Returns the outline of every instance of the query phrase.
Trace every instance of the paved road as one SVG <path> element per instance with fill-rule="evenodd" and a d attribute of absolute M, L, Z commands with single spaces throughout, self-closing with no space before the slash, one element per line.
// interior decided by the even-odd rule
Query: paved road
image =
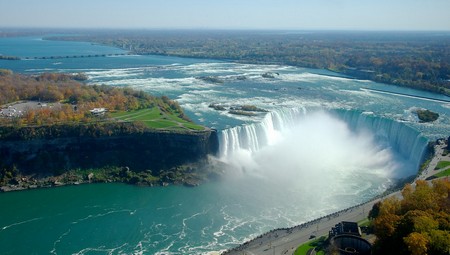
<path fill-rule="evenodd" d="M 312 222 L 303 224 L 289 229 L 280 229 L 272 231 L 261 236 L 230 251 L 223 253 L 228 255 L 283 255 L 292 254 L 299 245 L 310 240 L 310 235 L 321 236 L 328 235 L 329 230 L 338 223 L 342 221 L 351 221 L 356 222 L 365 219 L 375 203 L 384 198 L 380 198 L 369 202 L 316 220 Z M 439 172 L 434 170 L 438 162 L 442 160 L 450 161 L 450 155 L 442 156 L 443 151 L 446 145 L 440 144 L 435 146 L 435 154 L 428 166 L 417 179 L 423 180 Z M 401 196 L 400 191 L 389 194 L 388 196 Z"/>
<path fill-rule="evenodd" d="M 338 223 L 342 221 L 352 221 L 356 222 L 365 219 L 372 206 L 379 200 L 374 200 L 374 201 L 349 209 L 334 214 L 305 224 L 288 229 L 276 230 L 266 234 L 233 251 L 226 253 L 227 254 L 266 255 L 279 254 L 292 254 L 299 245 L 310 240 L 310 235 L 321 236 L 328 235 L 328 232 Z"/>
<path fill-rule="evenodd" d="M 443 152 L 445 147 L 446 147 L 446 144 L 439 144 L 435 146 L 435 154 L 428 166 L 417 179 L 426 179 L 431 176 L 435 174 L 448 168 L 448 167 L 443 169 L 437 170 L 439 171 L 434 170 L 439 161 L 450 161 L 450 154 L 443 156 Z"/>

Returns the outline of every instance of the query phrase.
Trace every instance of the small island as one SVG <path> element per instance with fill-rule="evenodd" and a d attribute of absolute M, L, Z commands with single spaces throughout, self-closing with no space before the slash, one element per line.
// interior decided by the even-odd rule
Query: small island
<path fill-rule="evenodd" d="M 199 76 L 201 77 L 197 77 L 195 78 L 209 83 L 217 84 L 221 84 L 225 82 L 224 81 L 218 77 L 214 76 Z"/>
<path fill-rule="evenodd" d="M 257 107 L 253 105 L 234 105 L 230 106 L 213 103 L 209 104 L 209 108 L 213 108 L 215 110 L 220 111 L 224 111 L 228 110 L 228 113 L 236 115 L 240 115 L 249 117 L 256 116 L 260 113 L 267 113 L 268 111 L 264 109 Z"/>
<path fill-rule="evenodd" d="M 8 56 L 0 55 L 0 60 L 21 60 L 21 58 L 16 56 Z"/>
<path fill-rule="evenodd" d="M 265 72 L 267 73 L 263 73 L 261 76 L 264 78 L 269 79 L 274 79 L 275 77 L 275 73 L 278 77 L 279 75 L 279 73 Z"/>
<path fill-rule="evenodd" d="M 209 106 L 209 108 L 213 108 L 215 110 L 220 111 L 224 111 L 226 110 L 225 106 L 219 104 L 211 103 Z"/>
<path fill-rule="evenodd" d="M 417 110 L 416 113 L 421 123 L 422 122 L 431 122 L 435 121 L 439 118 L 439 114 L 431 111 L 429 110 Z"/>

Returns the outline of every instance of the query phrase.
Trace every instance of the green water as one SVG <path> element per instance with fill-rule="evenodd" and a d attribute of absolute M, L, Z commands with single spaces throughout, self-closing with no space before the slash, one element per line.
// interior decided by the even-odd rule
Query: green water
<path fill-rule="evenodd" d="M 0 193 L 0 254 L 200 254 L 230 248 L 250 238 L 274 228 L 291 226 L 366 200 L 379 191 L 376 185 L 365 189 L 364 194 L 355 194 L 324 199 L 327 195 L 326 183 L 318 184 L 315 192 L 308 191 L 309 187 L 294 189 L 283 187 L 269 179 L 255 176 L 241 176 L 217 182 L 212 182 L 193 188 L 179 186 L 159 187 L 140 187 L 122 184 L 91 184 L 5 193 Z M 376 182 L 384 182 L 387 180 L 377 179 Z M 341 202 L 329 203 L 338 199 Z M 309 194 L 302 197 L 298 194 Z"/>
<path fill-rule="evenodd" d="M 6 193 L 0 194 L 1 213 L 0 222 L 0 254 L 199 254 L 214 250 L 220 250 L 231 247 L 251 236 L 266 231 L 280 224 L 286 226 L 291 223 L 284 218 L 289 214 L 282 214 L 283 208 L 291 209 L 288 200 L 282 199 L 278 202 L 274 202 L 276 197 L 282 194 L 275 192 L 267 193 L 267 190 L 259 190 L 261 197 L 255 192 L 260 188 L 249 186 L 243 179 L 234 181 L 211 183 L 194 188 L 174 186 L 168 187 L 139 187 L 122 184 L 92 184 Z"/>
<path fill-rule="evenodd" d="M 227 179 L 193 188 L 179 187 L 138 187 L 120 184 L 95 184 L 7 193 L 0 193 L 0 254 L 199 254 L 230 248 L 273 228 L 293 226 L 365 201 L 383 192 L 392 182 L 392 171 L 403 169 L 408 160 L 394 154 L 402 145 L 383 140 L 358 144 L 356 135 L 340 136 L 333 127 L 341 127 L 343 123 L 328 121 L 316 123 L 304 134 L 313 143 L 283 143 L 266 148 L 255 154 L 245 151 L 230 161 L 239 171 L 227 173 Z M 211 102 L 225 105 L 250 104 L 273 111 L 301 107 L 317 107 L 362 110 L 366 115 L 383 116 L 386 123 L 399 121 L 418 130 L 428 138 L 448 136 L 450 119 L 450 104 L 417 98 L 413 96 L 444 98 L 440 95 L 366 81 L 327 76 L 328 71 L 269 65 L 247 65 L 208 60 L 185 59 L 161 56 L 120 56 L 112 57 L 8 61 L 0 60 L 0 68 L 8 68 L 18 72 L 86 72 L 90 82 L 118 86 L 128 86 L 157 94 L 165 94 L 177 99 L 190 117 L 199 123 L 222 130 L 240 125 L 258 122 L 262 118 L 245 118 L 209 108 Z M 35 38 L 16 38 L 12 39 L 0 39 L 0 54 L 9 55 L 32 56 L 73 55 L 122 52 L 117 49 L 84 43 L 43 41 Z M 440 119 L 431 125 L 420 123 L 414 113 L 416 108 L 427 108 L 440 114 Z M 215 75 L 224 80 L 223 84 L 206 83 L 195 77 Z M 408 97 L 370 92 L 362 88 L 374 88 L 412 95 Z M 280 73 L 278 79 L 268 80 L 260 75 L 266 72 Z M 327 136 L 317 131 L 329 126 L 332 130 Z M 388 130 L 378 130 L 382 138 Z M 342 143 L 330 144 L 336 137 Z M 347 137 L 352 137 L 357 140 L 350 143 Z M 295 153 L 303 148 L 307 153 Z M 416 169 L 407 169 L 409 173 L 415 173 Z M 236 79 L 245 74 L 246 80 Z M 253 130 L 251 125 L 241 129 Z M 341 158 L 330 157 L 339 155 L 345 152 Z M 333 159 L 332 164 L 321 165 Z M 348 166 L 348 161 L 357 163 Z"/>
<path fill-rule="evenodd" d="M 190 240 L 186 236 L 194 233 L 199 234 L 205 225 L 213 227 L 214 222 L 204 223 L 211 220 L 206 217 L 196 219 L 195 215 L 204 213 L 208 210 L 213 210 L 217 197 L 203 196 L 201 200 L 196 198 L 196 193 L 205 188 L 192 189 L 181 187 L 156 188 L 138 187 L 120 184 L 97 184 L 18 192 L 0 194 L 0 203 L 2 207 L 0 222 L 0 254 L 107 254 L 111 252 L 115 254 L 123 253 L 148 252 L 152 254 L 157 251 L 161 251 L 170 246 L 183 250 L 186 243 L 173 244 L 174 240 Z M 208 233 L 213 236 L 214 232 Z"/>

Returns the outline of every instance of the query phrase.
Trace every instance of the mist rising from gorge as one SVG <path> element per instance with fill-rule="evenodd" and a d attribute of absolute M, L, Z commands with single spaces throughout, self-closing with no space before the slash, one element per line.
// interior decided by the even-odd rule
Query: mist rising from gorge
<path fill-rule="evenodd" d="M 289 202 L 301 201 L 306 198 L 309 202 L 326 205 L 337 204 L 353 199 L 359 195 L 365 196 L 383 192 L 392 182 L 393 178 L 402 177 L 418 169 L 410 169 L 415 165 L 410 163 L 390 146 L 387 140 L 380 139 L 370 130 L 363 128 L 359 130 L 352 130 L 346 122 L 325 111 L 315 111 L 304 114 L 300 113 L 293 117 L 284 115 L 279 118 L 274 115 L 258 124 L 253 124 L 233 130 L 223 131 L 229 134 L 222 134 L 222 143 L 227 142 L 229 146 L 222 146 L 222 154 L 220 160 L 229 165 L 227 172 L 230 179 L 245 179 L 248 184 L 258 188 L 249 190 L 244 188 L 241 192 L 254 192 L 262 196 L 285 200 Z"/>

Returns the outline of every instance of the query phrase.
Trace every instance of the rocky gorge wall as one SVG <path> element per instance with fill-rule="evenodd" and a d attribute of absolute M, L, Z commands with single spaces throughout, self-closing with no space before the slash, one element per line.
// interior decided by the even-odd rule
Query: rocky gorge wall
<path fill-rule="evenodd" d="M 115 134 L 108 136 L 95 137 L 91 136 L 61 136 L 54 138 L 47 137 L 36 139 L 8 139 L 0 141 L 0 164 L 6 168 L 14 167 L 24 174 L 39 173 L 48 173 L 59 174 L 67 170 L 80 168 L 85 169 L 111 166 L 128 167 L 134 171 L 152 170 L 157 172 L 173 167 L 206 159 L 208 154 L 216 154 L 218 147 L 217 135 L 215 130 L 207 130 L 199 132 L 190 132 L 182 133 L 148 130 L 143 132 L 123 134 Z"/>

